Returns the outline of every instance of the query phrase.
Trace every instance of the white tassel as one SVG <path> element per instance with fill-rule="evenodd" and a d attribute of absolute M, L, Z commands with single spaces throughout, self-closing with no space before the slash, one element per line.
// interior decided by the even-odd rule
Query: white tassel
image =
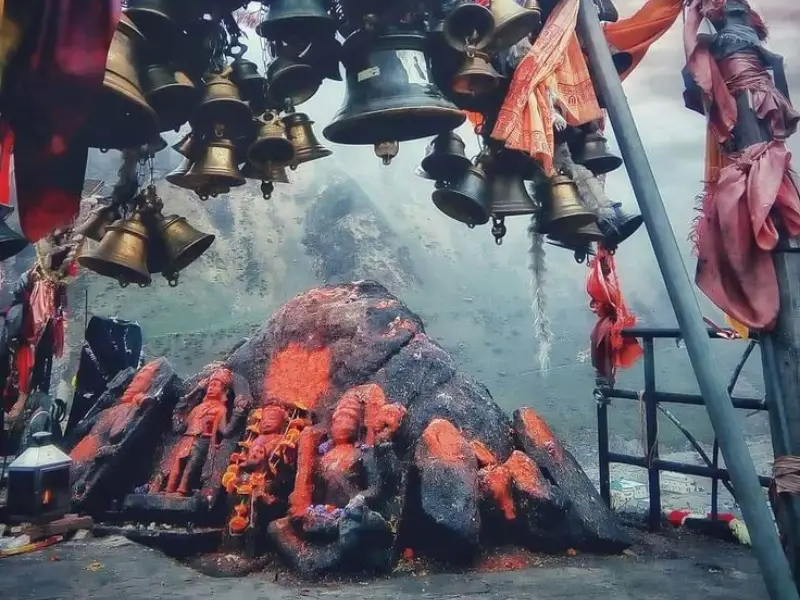
<path fill-rule="evenodd" d="M 551 350 L 554 338 L 550 320 L 547 313 L 545 284 L 546 274 L 546 255 L 544 245 L 544 236 L 538 232 L 537 220 L 535 214 L 529 223 L 528 232 L 531 242 L 529 253 L 529 268 L 531 275 L 531 305 L 533 316 L 534 335 L 538 346 L 537 358 L 540 370 L 546 373 L 550 367 Z"/>
<path fill-rule="evenodd" d="M 548 87 L 548 102 L 552 117 L 552 124 L 555 130 L 559 131 L 563 131 L 567 128 L 568 124 L 566 120 L 558 108 L 558 97 L 556 92 L 552 88 Z"/>

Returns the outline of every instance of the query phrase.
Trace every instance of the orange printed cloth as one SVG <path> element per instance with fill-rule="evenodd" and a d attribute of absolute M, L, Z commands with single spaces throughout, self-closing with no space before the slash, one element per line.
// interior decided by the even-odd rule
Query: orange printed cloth
<path fill-rule="evenodd" d="M 586 285 L 587 292 L 591 298 L 590 308 L 597 316 L 597 322 L 591 333 L 591 357 L 593 366 L 599 374 L 612 384 L 617 368 L 630 368 L 642 355 L 642 348 L 636 338 L 627 338 L 622 336 L 622 329 L 633 327 L 636 323 L 636 318 L 629 310 L 623 297 L 613 255 L 603 248 L 599 247 L 596 257 L 590 261 Z"/>
<path fill-rule="evenodd" d="M 554 136 L 552 123 L 554 106 L 550 95 L 555 95 L 555 102 L 569 125 L 576 126 L 600 119 L 603 114 L 598 104 L 585 59 L 575 33 L 579 0 L 561 0 L 555 8 L 529 51 L 517 67 L 491 136 L 510 149 L 526 152 L 539 162 L 548 175 L 554 171 L 553 162 Z"/>

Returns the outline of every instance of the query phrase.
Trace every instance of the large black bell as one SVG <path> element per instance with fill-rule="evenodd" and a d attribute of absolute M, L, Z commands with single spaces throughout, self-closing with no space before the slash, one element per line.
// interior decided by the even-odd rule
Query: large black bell
<path fill-rule="evenodd" d="M 478 165 L 470 167 L 459 180 L 436 189 L 432 194 L 432 200 L 438 209 L 451 218 L 471 226 L 484 224 L 489 221 L 491 210 L 491 196 L 487 188 L 486 175 L 482 167 Z"/>
<path fill-rule="evenodd" d="M 264 21 L 259 24 L 256 29 L 257 34 L 272 41 L 285 37 L 299 34 L 305 36 L 310 41 L 321 34 L 333 34 L 336 29 L 336 23 L 326 10 L 323 0 L 270 0 L 268 13 Z"/>
<path fill-rule="evenodd" d="M 0 261 L 3 261 L 17 254 L 23 250 L 29 245 L 29 241 L 24 237 L 9 227 L 6 222 L 6 218 L 13 213 L 14 208 L 4 205 L 0 205 Z"/>
<path fill-rule="evenodd" d="M 177 35 L 181 35 L 184 28 L 190 19 L 190 3 L 185 0 L 127 0 L 127 7 L 125 12 L 130 18 L 143 32 L 151 43 L 164 44 Z"/>
<path fill-rule="evenodd" d="M 598 131 L 587 134 L 583 141 L 582 147 L 576 159 L 577 163 L 583 165 L 595 175 L 605 174 L 613 171 L 620 167 L 623 162 L 621 158 L 610 153 L 607 147 L 607 139 Z"/>
<path fill-rule="evenodd" d="M 607 249 L 612 250 L 616 249 L 619 245 L 633 235 L 642 225 L 643 219 L 641 215 L 631 215 L 622 210 L 622 203 L 614 203 L 612 206 L 612 215 L 608 217 L 598 220 L 598 226 L 603 235 L 603 244 Z"/>
<path fill-rule="evenodd" d="M 491 207 L 491 214 L 495 217 L 505 217 L 536 214 L 538 208 L 525 186 L 524 180 L 517 174 L 493 174 L 490 180 L 490 186 L 492 202 Z"/>
<path fill-rule="evenodd" d="M 268 95 L 271 102 L 280 107 L 284 107 L 288 104 L 295 107 L 310 99 L 318 90 L 322 82 L 322 75 L 311 66 L 297 60 L 285 57 L 278 57 L 271 62 L 267 68 Z"/>
<path fill-rule="evenodd" d="M 352 36 L 344 43 L 344 59 L 347 87 L 343 106 L 323 132 L 326 138 L 335 143 L 354 145 L 372 145 L 386 141 L 405 141 L 428 137 L 457 128 L 465 121 L 466 115 L 445 97 L 433 81 L 425 51 L 426 40 L 424 35 L 404 32 L 381 35 L 365 42 L 361 36 Z"/>
<path fill-rule="evenodd" d="M 462 175 L 472 164 L 465 154 L 465 143 L 459 135 L 453 132 L 447 132 L 439 135 L 431 141 L 426 150 L 426 155 L 421 164 L 421 169 L 435 180 L 453 181 Z"/>

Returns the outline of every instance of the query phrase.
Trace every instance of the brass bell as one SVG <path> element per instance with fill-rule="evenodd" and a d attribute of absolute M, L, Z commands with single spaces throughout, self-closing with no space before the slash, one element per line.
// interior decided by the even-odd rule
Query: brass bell
<path fill-rule="evenodd" d="M 215 235 L 202 233 L 189 224 L 185 218 L 177 215 L 164 216 L 157 212 L 154 219 L 162 246 L 164 254 L 164 260 L 161 266 L 161 272 L 171 285 L 177 282 L 177 274 L 198 259 L 212 244 L 215 240 Z"/>
<path fill-rule="evenodd" d="M 432 199 L 436 207 L 445 214 L 455 220 L 465 223 L 470 226 L 480 225 L 488 222 L 491 211 L 491 200 L 486 181 L 486 175 L 481 165 L 476 165 L 469 167 L 462 177 L 435 190 L 432 194 Z"/>
<path fill-rule="evenodd" d="M 284 166 L 279 165 L 269 164 L 260 167 L 247 162 L 242 169 L 243 176 L 248 179 L 255 179 L 263 181 L 269 181 L 275 183 L 289 184 L 290 182 Z"/>
<path fill-rule="evenodd" d="M 182 180 L 187 188 L 198 190 L 205 189 L 210 190 L 227 189 L 244 185 L 246 182 L 237 165 L 235 144 L 229 139 L 224 137 L 217 137 L 210 142 L 192 165 Z"/>
<path fill-rule="evenodd" d="M 6 222 L 7 217 L 13 212 L 13 208 L 5 205 L 0 205 L 0 210 L 2 210 L 2 214 L 0 214 L 0 261 L 3 261 L 11 257 L 16 255 L 30 245 L 29 241 L 23 236 L 12 229 Z"/>
<path fill-rule="evenodd" d="M 102 90 L 94 110 L 82 133 L 85 142 L 89 147 L 104 149 L 127 149 L 143 145 L 156 137 L 159 131 L 156 113 L 145 99 L 137 70 L 136 57 L 137 49 L 144 46 L 146 39 L 127 16 L 122 14 L 113 35 L 108 54 Z"/>
<path fill-rule="evenodd" d="M 442 34 L 446 43 L 451 47 L 462 52 L 468 47 L 476 49 L 484 49 L 489 43 L 496 23 L 492 13 L 488 8 L 471 0 L 458 0 L 454 8 L 448 11 L 443 22 Z"/>
<path fill-rule="evenodd" d="M 598 220 L 599 228 L 603 235 L 603 246 L 610 250 L 614 250 L 623 242 L 630 237 L 641 227 L 643 220 L 642 215 L 631 215 L 622 210 L 622 203 L 614 203 L 612 206 L 612 214 L 608 217 Z"/>
<path fill-rule="evenodd" d="M 78 257 L 78 264 L 102 276 L 117 280 L 123 288 L 132 282 L 144 286 L 149 284 L 151 280 L 147 266 L 147 257 L 148 235 L 147 229 L 142 220 L 141 214 L 137 211 L 130 218 L 116 221 L 108 227 L 106 233 L 96 248 Z"/>
<path fill-rule="evenodd" d="M 491 0 L 491 12 L 494 19 L 495 27 L 488 50 L 493 53 L 510 48 L 529 35 L 538 33 L 542 25 L 541 10 L 537 2 L 527 2 L 526 7 L 522 7 L 513 0 Z"/>
<path fill-rule="evenodd" d="M 223 123 L 228 131 L 234 135 L 242 134 L 251 126 L 252 116 L 250 109 L 246 103 L 241 100 L 238 89 L 234 83 L 227 77 L 215 74 L 208 76 L 205 85 L 204 95 L 193 120 L 194 127 L 208 129 L 214 124 Z"/>
<path fill-rule="evenodd" d="M 147 67 L 143 76 L 146 99 L 158 116 L 161 131 L 176 130 L 185 122 L 194 111 L 200 99 L 200 91 L 186 74 L 172 69 L 163 64 L 152 64 Z"/>
<path fill-rule="evenodd" d="M 256 34 L 272 41 L 280 38 L 299 34 L 310 40 L 324 34 L 334 34 L 336 30 L 336 22 L 328 13 L 322 0 L 271 0 L 266 18 L 256 28 Z"/>
<path fill-rule="evenodd" d="M 194 190 L 196 179 L 188 180 L 187 175 L 193 164 L 192 160 L 188 158 L 184 158 L 178 166 L 173 171 L 166 175 L 165 179 L 171 184 L 184 189 Z"/>
<path fill-rule="evenodd" d="M 247 151 L 247 160 L 258 167 L 267 163 L 288 164 L 294 159 L 295 151 L 293 144 L 287 136 L 283 122 L 270 112 L 260 119 L 260 127 L 255 140 L 249 147 Z"/>
<path fill-rule="evenodd" d="M 322 83 L 322 77 L 316 70 L 309 65 L 287 57 L 276 57 L 267 68 L 268 96 L 273 103 L 281 107 L 291 106 L 296 107 L 310 99 L 318 90 Z"/>
<path fill-rule="evenodd" d="M 344 61 L 347 78 L 346 94 L 343 105 L 322 133 L 326 138 L 335 143 L 351 145 L 372 145 L 389 140 L 400 142 L 428 137 L 458 128 L 465 120 L 467 116 L 444 96 L 433 82 L 426 53 L 426 38 L 422 34 L 407 32 L 395 32 L 364 39 L 359 36 L 347 38 L 344 47 Z"/>
<path fill-rule="evenodd" d="M 462 65 L 453 78 L 451 85 L 453 92 L 463 95 L 472 96 L 481 96 L 491 92 L 498 88 L 502 77 L 491 64 L 489 55 L 481 52 L 474 52 L 467 55 Z"/>
<path fill-rule="evenodd" d="M 294 158 L 291 164 L 294 169 L 300 164 L 327 157 L 331 155 L 332 151 L 320 144 L 314 133 L 312 126 L 314 122 L 304 113 L 294 112 L 284 116 L 282 120 L 286 129 L 286 133 L 294 148 Z"/>
<path fill-rule="evenodd" d="M 435 137 L 429 144 L 426 150 L 426 155 L 423 159 L 420 166 L 421 170 L 434 180 L 454 181 L 464 174 L 472 164 L 465 154 L 465 144 L 462 138 L 454 132 L 445 132 Z"/>
<path fill-rule="evenodd" d="M 538 212 L 538 208 L 525 187 L 524 181 L 519 175 L 503 174 L 493 174 L 490 179 L 491 199 L 492 197 L 491 213 L 495 218 L 534 214 Z"/>
<path fill-rule="evenodd" d="M 184 0 L 128 0 L 125 13 L 145 34 L 153 43 L 161 43 L 183 33 L 184 27 L 190 19 L 188 8 L 190 4 Z"/>
<path fill-rule="evenodd" d="M 558 174 L 550 178 L 550 192 L 548 201 L 544 203 L 542 217 L 539 224 L 539 233 L 546 233 L 558 239 L 564 239 L 582 227 L 594 224 L 596 220 L 595 214 L 583 207 L 580 201 L 579 193 L 575 183 L 568 175 Z"/>
<path fill-rule="evenodd" d="M 109 226 L 114 222 L 120 218 L 119 213 L 116 207 L 112 205 L 96 207 L 81 225 L 75 228 L 75 232 L 87 238 L 98 242 L 101 241 Z"/>
<path fill-rule="evenodd" d="M 196 140 L 196 136 L 193 132 L 189 132 L 175 144 L 172 147 L 177 153 L 186 158 L 194 158 L 194 148 Z"/>
<path fill-rule="evenodd" d="M 266 80 L 258 71 L 257 64 L 240 56 L 231 63 L 231 79 L 239 90 L 243 100 L 250 102 L 256 102 L 264 98 L 267 84 Z"/>
<path fill-rule="evenodd" d="M 611 172 L 615 170 L 621 166 L 623 162 L 621 158 L 612 154 L 608 151 L 606 138 L 599 131 L 588 133 L 584 138 L 582 147 L 575 162 L 584 166 L 594 174 L 599 175 Z"/>

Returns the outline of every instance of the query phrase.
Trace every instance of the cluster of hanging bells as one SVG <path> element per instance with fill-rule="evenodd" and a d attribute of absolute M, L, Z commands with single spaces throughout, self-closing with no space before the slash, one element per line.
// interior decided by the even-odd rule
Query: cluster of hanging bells
<path fill-rule="evenodd" d="M 133 207 L 127 210 L 115 205 L 106 205 L 96 208 L 89 217 L 76 231 L 95 243 L 85 249 L 78 259 L 80 265 L 102 276 L 116 280 L 123 288 L 133 283 L 143 287 L 151 283 L 153 274 L 161 273 L 171 287 L 178 285 L 179 273 L 199 258 L 213 243 L 215 236 L 197 231 L 183 216 L 162 214 L 163 205 L 154 186 L 148 186 L 136 199 Z"/>

